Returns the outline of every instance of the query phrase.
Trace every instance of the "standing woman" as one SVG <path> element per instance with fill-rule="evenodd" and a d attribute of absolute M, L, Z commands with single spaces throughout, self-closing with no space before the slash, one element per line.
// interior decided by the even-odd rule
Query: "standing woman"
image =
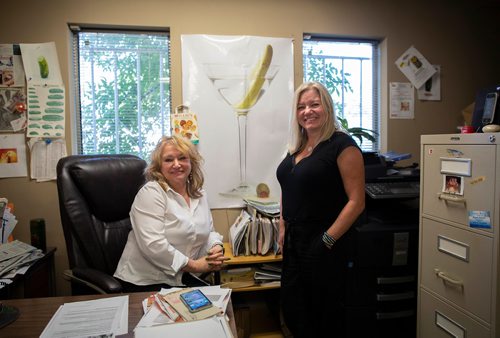
<path fill-rule="evenodd" d="M 283 266 L 281 290 L 281 303 L 285 323 L 295 338 L 310 337 L 344 337 L 344 318 L 343 307 L 344 287 L 351 233 L 350 229 L 364 210 L 365 205 L 364 174 L 364 164 L 361 151 L 353 139 L 340 129 L 334 112 L 332 99 L 326 88 L 321 83 L 309 82 L 301 85 L 295 93 L 288 154 L 278 167 L 277 177 L 281 186 L 281 208 L 279 241 L 283 254 Z"/>
<path fill-rule="evenodd" d="M 200 282 L 194 275 L 201 273 L 219 270 L 226 259 L 223 254 L 222 236 L 214 230 L 211 213 L 203 187 L 204 180 L 201 167 L 202 159 L 193 145 L 187 140 L 172 135 L 172 137 L 162 137 L 151 155 L 151 161 L 146 170 L 147 183 L 137 193 L 130 212 L 132 228 L 114 276 L 122 281 L 127 291 L 158 291 L 161 287 L 180 286 L 200 286 Z"/>

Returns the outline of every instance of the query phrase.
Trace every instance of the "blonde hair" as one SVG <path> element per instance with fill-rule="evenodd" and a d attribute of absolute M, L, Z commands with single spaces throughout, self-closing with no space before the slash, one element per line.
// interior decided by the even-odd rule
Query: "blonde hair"
<path fill-rule="evenodd" d="M 203 173 L 201 168 L 203 161 L 203 159 L 193 144 L 189 141 L 183 138 L 176 136 L 163 136 L 159 141 L 152 153 L 150 162 L 145 171 L 146 177 L 148 181 L 157 181 L 162 187 L 166 191 L 169 186 L 168 182 L 164 175 L 161 173 L 162 159 L 162 154 L 164 147 L 168 144 L 172 145 L 185 156 L 189 157 L 191 164 L 191 171 L 188 177 L 187 186 L 187 192 L 190 198 L 198 198 L 202 196 L 201 190 L 203 186 L 204 180 Z"/>
<path fill-rule="evenodd" d="M 332 98 L 325 86 L 318 82 L 304 82 L 295 91 L 290 125 L 290 131 L 288 147 L 289 153 L 292 154 L 302 151 L 306 146 L 308 139 L 307 134 L 300 125 L 297 119 L 297 109 L 298 103 L 303 93 L 309 90 L 315 90 L 319 96 L 325 115 L 326 120 L 321 129 L 320 138 L 318 142 L 321 142 L 330 138 L 335 131 L 343 131 L 338 122 L 334 109 Z"/>

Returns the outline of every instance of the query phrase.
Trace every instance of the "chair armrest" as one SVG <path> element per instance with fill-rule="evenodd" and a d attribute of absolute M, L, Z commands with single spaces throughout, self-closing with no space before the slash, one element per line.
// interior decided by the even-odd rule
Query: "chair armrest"
<path fill-rule="evenodd" d="M 102 294 L 121 293 L 122 289 L 120 282 L 113 277 L 98 270 L 93 269 L 89 268 L 75 268 L 72 270 L 66 270 L 64 274 L 71 279 L 84 284 Z"/>

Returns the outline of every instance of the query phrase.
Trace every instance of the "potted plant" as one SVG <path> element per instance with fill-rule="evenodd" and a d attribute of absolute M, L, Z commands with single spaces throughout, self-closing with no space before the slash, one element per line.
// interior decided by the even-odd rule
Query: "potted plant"
<path fill-rule="evenodd" d="M 337 116 L 337 118 L 341 125 L 341 127 L 353 137 L 358 139 L 361 145 L 363 143 L 363 139 L 366 139 L 372 142 L 376 142 L 376 137 L 378 134 L 377 132 L 366 128 L 358 127 L 350 127 L 349 128 L 347 119 L 343 117 Z"/>

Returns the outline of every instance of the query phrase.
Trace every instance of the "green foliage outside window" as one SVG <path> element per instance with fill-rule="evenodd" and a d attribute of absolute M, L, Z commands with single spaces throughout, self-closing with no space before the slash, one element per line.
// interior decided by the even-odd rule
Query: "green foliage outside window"
<path fill-rule="evenodd" d="M 105 154 L 124 153 L 134 154 L 146 158 L 162 135 L 170 132 L 169 116 L 170 112 L 170 95 L 168 41 L 167 35 L 143 34 L 80 32 L 79 37 L 80 120 L 81 153 L 86 154 L 101 153 Z"/>
<path fill-rule="evenodd" d="M 332 97 L 342 97 L 343 94 L 347 92 L 352 93 L 353 91 L 350 81 L 351 74 L 343 71 L 336 68 L 333 63 L 327 62 L 322 58 L 308 57 L 305 54 L 304 59 L 304 78 L 310 81 L 316 81 L 322 83 L 328 90 Z M 345 116 L 344 111 L 344 107 L 341 101 L 334 99 L 333 103 L 337 118 L 340 123 L 342 128 L 355 138 L 362 144 L 364 139 L 368 140 L 372 142 L 376 142 L 377 131 L 361 127 L 349 127 L 348 119 Z"/>

